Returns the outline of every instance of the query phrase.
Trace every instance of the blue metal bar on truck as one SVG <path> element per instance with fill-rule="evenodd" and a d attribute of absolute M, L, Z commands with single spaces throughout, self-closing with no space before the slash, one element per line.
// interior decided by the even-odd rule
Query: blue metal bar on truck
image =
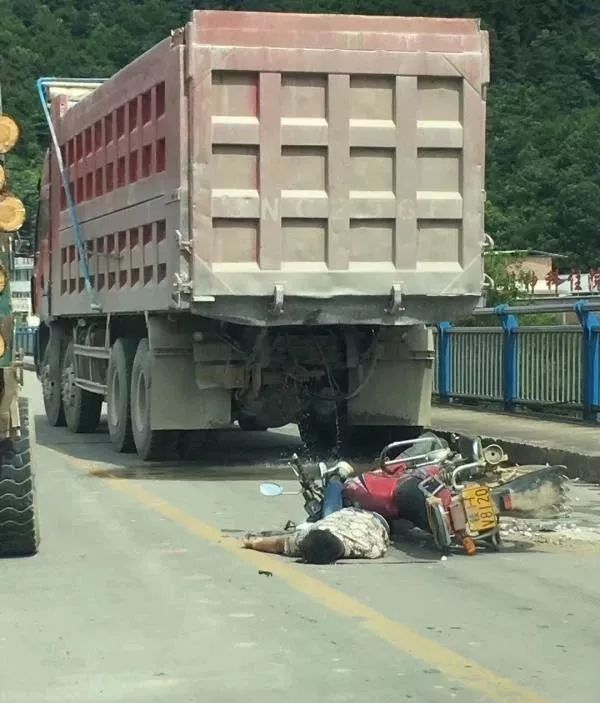
<path fill-rule="evenodd" d="M 91 308 L 95 310 L 100 309 L 95 290 L 92 285 L 87 251 L 68 176 L 68 171 L 64 164 L 60 146 L 47 101 L 46 90 L 56 83 L 64 84 L 99 83 L 105 79 L 66 79 L 47 77 L 40 77 L 36 83 L 38 94 L 50 133 L 55 156 L 58 166 L 69 212 L 72 222 L 75 235 L 75 243 L 80 257 L 85 289 L 90 301 Z"/>

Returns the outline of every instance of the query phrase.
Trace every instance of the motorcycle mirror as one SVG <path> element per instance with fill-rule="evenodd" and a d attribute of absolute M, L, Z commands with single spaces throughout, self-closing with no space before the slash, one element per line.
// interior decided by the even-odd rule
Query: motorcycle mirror
<path fill-rule="evenodd" d="M 276 483 L 262 483 L 260 486 L 260 491 L 263 496 L 271 497 L 278 496 L 283 494 L 284 490 L 282 486 Z"/>

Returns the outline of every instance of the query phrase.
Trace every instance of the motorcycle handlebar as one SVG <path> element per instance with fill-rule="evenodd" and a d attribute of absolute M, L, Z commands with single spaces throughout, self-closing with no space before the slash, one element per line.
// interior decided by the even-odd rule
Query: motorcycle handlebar
<path fill-rule="evenodd" d="M 394 461 L 404 458 L 413 464 L 424 460 L 427 462 L 435 452 L 446 451 L 446 457 L 450 452 L 449 448 L 436 436 L 429 435 L 408 440 L 397 441 L 387 445 L 381 452 L 379 461 L 381 469 L 385 469 L 386 464 L 390 457 L 390 453 L 396 450 L 406 449 L 415 446 L 429 444 L 436 444 L 436 448 L 430 448 L 422 453 L 404 457 L 402 452 L 398 451 L 394 456 Z M 435 456 L 435 461 L 439 461 L 439 457 Z"/>
<path fill-rule="evenodd" d="M 294 455 L 290 463 L 291 468 L 300 480 L 308 480 L 318 478 L 320 474 L 319 462 L 310 461 L 310 462 L 301 461 L 297 455 Z"/>

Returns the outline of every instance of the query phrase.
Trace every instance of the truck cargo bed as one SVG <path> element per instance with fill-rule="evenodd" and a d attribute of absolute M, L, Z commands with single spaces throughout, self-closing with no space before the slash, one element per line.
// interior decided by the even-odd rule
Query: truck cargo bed
<path fill-rule="evenodd" d="M 53 98 L 52 110 L 85 237 L 93 285 L 103 312 L 182 310 L 254 324 L 316 322 L 401 324 L 436 321 L 441 307 L 447 319 L 466 313 L 481 294 L 484 191 L 485 92 L 489 68 L 487 35 L 475 20 L 210 12 L 194 12 L 192 21 L 71 107 L 66 96 Z M 54 161 L 51 171 L 52 194 L 51 263 L 49 273 L 52 315 L 89 315 L 90 307 L 74 241 L 72 222 Z"/>

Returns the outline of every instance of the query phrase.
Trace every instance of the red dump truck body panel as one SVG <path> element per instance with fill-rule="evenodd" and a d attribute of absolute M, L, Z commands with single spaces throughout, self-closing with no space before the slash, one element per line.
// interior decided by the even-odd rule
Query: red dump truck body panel
<path fill-rule="evenodd" d="M 195 12 L 190 23 L 129 65 L 74 106 L 65 95 L 53 97 L 52 112 L 87 245 L 92 278 L 103 313 L 187 309 L 200 313 L 220 298 L 265 298 L 278 286 L 289 296 L 323 299 L 388 295 L 394 285 L 401 285 L 403 296 L 475 301 L 481 292 L 484 186 L 485 87 L 489 79 L 487 34 L 472 20 L 212 12 Z M 51 163 L 50 301 L 51 315 L 78 315 L 90 313 L 72 227 L 55 159 Z"/>

